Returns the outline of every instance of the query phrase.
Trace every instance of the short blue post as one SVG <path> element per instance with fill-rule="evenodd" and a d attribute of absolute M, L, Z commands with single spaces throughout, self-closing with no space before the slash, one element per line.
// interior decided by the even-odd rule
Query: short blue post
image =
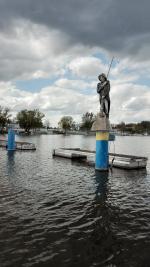
<path fill-rule="evenodd" d="M 107 171 L 109 167 L 109 158 L 108 147 L 109 135 L 109 131 L 97 131 L 96 134 L 96 154 L 95 165 L 95 169 L 101 171 Z"/>
<path fill-rule="evenodd" d="M 8 130 L 8 136 L 7 149 L 8 151 L 12 151 L 15 150 L 16 147 L 15 142 L 15 131 L 11 128 L 9 129 Z"/>

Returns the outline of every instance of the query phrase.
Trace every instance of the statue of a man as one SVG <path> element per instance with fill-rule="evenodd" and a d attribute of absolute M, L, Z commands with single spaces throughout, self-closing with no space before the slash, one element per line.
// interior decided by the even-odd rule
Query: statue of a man
<path fill-rule="evenodd" d="M 99 75 L 98 78 L 100 82 L 97 85 L 97 93 L 99 94 L 100 106 L 100 113 L 102 116 L 103 112 L 105 114 L 107 118 L 109 118 L 110 104 L 110 98 L 109 94 L 110 90 L 110 83 L 105 74 L 103 73 Z"/>

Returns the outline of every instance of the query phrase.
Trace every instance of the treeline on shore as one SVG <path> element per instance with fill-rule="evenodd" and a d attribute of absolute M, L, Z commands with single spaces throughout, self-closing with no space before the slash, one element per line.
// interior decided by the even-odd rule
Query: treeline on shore
<path fill-rule="evenodd" d="M 150 121 L 142 121 L 138 123 L 129 123 L 121 122 L 121 123 L 114 126 L 114 130 L 115 129 L 120 132 L 122 133 L 135 134 L 148 134 L 149 136 L 150 132 Z"/>
<path fill-rule="evenodd" d="M 10 112 L 9 108 L 0 106 L 0 132 L 2 133 L 6 133 L 9 126 L 15 125 L 14 126 L 18 124 L 20 128 L 24 130 L 25 133 L 30 134 L 31 130 L 36 132 L 36 129 L 42 128 L 51 129 L 49 120 L 45 119 L 45 115 L 37 109 L 31 110 L 24 109 L 24 110 L 19 111 L 15 117 L 16 118 L 12 118 L 12 114 Z M 62 129 L 65 133 L 68 131 L 90 131 L 91 128 L 93 123 L 94 122 L 97 115 L 91 112 L 87 112 L 82 115 L 80 123 L 75 122 L 72 116 L 63 116 L 58 123 L 58 128 Z M 122 122 L 118 124 L 114 125 L 112 125 L 112 128 L 117 132 L 132 134 L 150 134 L 150 121 L 141 121 L 143 122 L 135 123 L 128 123 Z"/>

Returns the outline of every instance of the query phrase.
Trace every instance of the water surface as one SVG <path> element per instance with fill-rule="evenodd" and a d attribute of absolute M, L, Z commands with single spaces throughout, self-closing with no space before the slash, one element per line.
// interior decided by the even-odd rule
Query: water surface
<path fill-rule="evenodd" d="M 147 170 L 133 171 L 127 171 L 116 169 L 110 170 L 109 173 L 101 173 L 95 172 L 94 168 L 84 166 L 66 159 L 52 158 L 52 149 L 58 147 L 78 147 L 86 149 L 95 149 L 95 137 L 82 136 L 41 135 L 42 136 L 22 137 L 18 138 L 19 140 L 30 141 L 36 144 L 37 148 L 36 152 L 22 152 L 8 153 L 5 149 L 0 149 L 0 267 L 12 266 L 16 267 L 43 266 L 71 266 L 112 266 L 134 266 L 145 267 L 150 266 L 150 257 L 149 253 L 150 249 L 150 161 L 148 161 Z M 125 153 L 150 157 L 150 137 L 117 137 L 115 144 L 110 143 L 110 152 Z"/>

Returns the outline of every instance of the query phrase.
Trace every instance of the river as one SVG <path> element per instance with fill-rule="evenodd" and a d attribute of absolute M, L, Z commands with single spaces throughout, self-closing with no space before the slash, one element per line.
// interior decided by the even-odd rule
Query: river
<path fill-rule="evenodd" d="M 10 154 L 4 149 L 0 148 L 0 267 L 29 267 L 34 266 L 67 267 L 90 267 L 95 266 L 120 267 L 146 267 L 150 266 L 150 159 L 148 162 L 147 169 L 136 171 L 127 171 L 114 168 L 107 173 L 103 173 L 95 172 L 94 168 L 85 166 L 66 159 L 52 158 L 52 149 L 60 147 L 78 147 L 86 149 L 95 149 L 95 137 L 74 135 L 67 136 L 59 135 L 38 135 L 40 136 L 22 137 L 16 137 L 20 141 L 29 141 L 36 144 L 37 150 L 32 152 L 17 151 Z M 115 143 L 110 143 L 110 151 L 120 153 L 144 156 L 150 157 L 150 136 L 117 136 Z"/>

